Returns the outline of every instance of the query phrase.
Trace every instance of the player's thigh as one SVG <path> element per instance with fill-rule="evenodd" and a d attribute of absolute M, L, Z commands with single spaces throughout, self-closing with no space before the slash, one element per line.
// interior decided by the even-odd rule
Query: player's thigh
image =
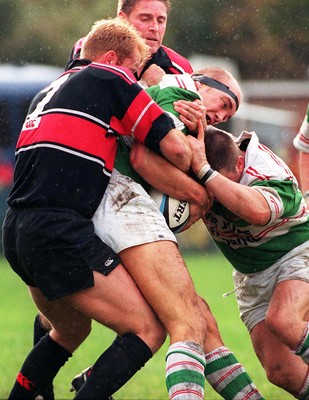
<path fill-rule="evenodd" d="M 51 337 L 68 350 L 72 352 L 82 343 L 89 334 L 91 330 L 91 319 L 83 314 L 71 305 L 63 298 L 51 301 L 47 301 L 41 291 L 37 288 L 29 287 L 30 292 L 35 303 L 39 310 L 50 323 L 51 325 L 51 329 L 50 333 Z M 47 325 L 47 321 L 45 321 L 45 325 Z"/>
<path fill-rule="evenodd" d="M 309 314 L 309 283 L 297 279 L 293 280 L 286 280 L 281 282 L 276 286 L 269 305 L 266 319 L 268 326 L 277 332 L 281 332 L 292 347 L 296 346 L 307 325 Z"/>
<path fill-rule="evenodd" d="M 68 296 L 68 301 L 86 315 L 90 317 L 103 325 L 112 329 L 120 335 L 130 332 L 135 334 L 142 338 L 154 352 L 161 346 L 165 338 L 165 329 L 141 293 L 133 280 L 127 271 L 122 265 L 118 265 L 111 273 L 105 276 L 94 270 L 94 286 L 75 294 Z"/>
<path fill-rule="evenodd" d="M 202 315 L 197 297 L 192 280 L 182 257 L 175 243 L 168 241 L 159 241 L 129 248 L 119 253 L 121 260 L 139 287 L 146 299 L 153 308 L 170 334 L 183 330 L 192 329 L 190 334 L 198 337 L 205 328 L 205 320 Z"/>

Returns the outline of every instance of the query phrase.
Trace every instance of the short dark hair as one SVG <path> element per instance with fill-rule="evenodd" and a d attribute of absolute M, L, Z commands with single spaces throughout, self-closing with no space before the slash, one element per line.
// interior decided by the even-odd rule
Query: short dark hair
<path fill-rule="evenodd" d="M 223 130 L 216 128 L 212 126 L 208 126 L 205 131 L 205 136 L 206 156 L 209 163 L 213 169 L 220 171 L 221 169 L 225 169 L 227 171 L 234 171 L 239 153 L 239 149 L 232 134 Z"/>
<path fill-rule="evenodd" d="M 140 0 L 118 0 L 118 4 L 117 13 L 121 12 L 120 11 L 127 15 L 130 15 L 131 12 L 134 7 Z M 169 14 L 171 7 L 171 5 L 170 0 L 157 0 L 160 1 L 166 5 L 167 13 L 168 14 Z"/>

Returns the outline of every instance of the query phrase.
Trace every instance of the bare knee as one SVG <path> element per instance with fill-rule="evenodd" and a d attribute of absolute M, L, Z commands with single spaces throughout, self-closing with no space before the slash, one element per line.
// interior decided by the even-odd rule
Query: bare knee
<path fill-rule="evenodd" d="M 264 366 L 267 377 L 268 380 L 273 384 L 291 393 L 295 393 L 297 389 L 295 384 L 296 384 L 294 377 L 291 373 L 291 370 L 280 363 L 276 363 L 270 362 L 270 363 Z"/>
<path fill-rule="evenodd" d="M 66 323 L 59 325 L 52 326 L 52 328 L 50 332 L 50 336 L 59 344 L 72 353 L 77 349 L 80 345 L 89 335 L 91 331 L 91 319 L 84 319 L 71 323 Z"/>
<path fill-rule="evenodd" d="M 299 330 L 300 323 L 296 319 L 294 320 L 290 318 L 286 318 L 286 316 L 280 314 L 270 313 L 266 315 L 265 323 L 270 332 L 276 336 L 281 342 L 285 344 L 292 349 L 295 347 L 300 339 L 300 335 L 303 329 Z"/>
<path fill-rule="evenodd" d="M 151 350 L 153 354 L 158 351 L 165 341 L 167 336 L 167 332 L 165 328 L 159 320 L 152 322 L 144 320 L 140 327 L 133 332 L 143 340 L 148 346 Z"/>
<path fill-rule="evenodd" d="M 47 319 L 40 311 L 38 315 L 39 317 L 39 322 L 42 327 L 47 331 L 49 331 L 53 328 L 52 327 L 48 319 Z"/>

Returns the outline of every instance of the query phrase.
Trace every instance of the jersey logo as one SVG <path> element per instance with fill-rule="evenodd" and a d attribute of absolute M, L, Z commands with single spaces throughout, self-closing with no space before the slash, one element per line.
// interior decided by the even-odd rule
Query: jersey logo
<path fill-rule="evenodd" d="M 41 120 L 41 117 L 37 117 L 39 118 L 26 119 L 26 120 L 23 125 L 22 129 L 23 131 L 27 130 L 31 130 L 37 128 L 38 128 L 39 125 Z"/>
<path fill-rule="evenodd" d="M 111 265 L 114 261 L 114 259 L 113 258 L 109 258 L 105 261 L 104 265 L 107 267 Z"/>

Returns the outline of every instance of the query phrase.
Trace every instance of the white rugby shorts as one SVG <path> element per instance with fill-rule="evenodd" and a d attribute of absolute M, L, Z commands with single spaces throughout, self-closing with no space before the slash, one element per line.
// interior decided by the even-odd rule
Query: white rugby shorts
<path fill-rule="evenodd" d="M 92 219 L 95 229 L 96 234 L 109 246 L 117 253 L 127 248 L 151 242 L 167 240 L 177 243 L 177 239 L 167 225 L 165 219 L 154 201 L 143 188 L 142 186 L 134 181 L 130 178 L 121 174 L 114 169 L 106 191 L 102 200 Z"/>
<path fill-rule="evenodd" d="M 309 241 L 308 241 L 292 250 L 270 267 L 261 272 L 252 274 L 243 274 L 235 270 L 233 272 L 233 277 L 237 300 L 241 318 L 248 330 L 250 332 L 255 325 L 265 319 L 268 306 L 276 285 L 282 281 L 291 280 L 300 280 L 309 283 Z"/>

